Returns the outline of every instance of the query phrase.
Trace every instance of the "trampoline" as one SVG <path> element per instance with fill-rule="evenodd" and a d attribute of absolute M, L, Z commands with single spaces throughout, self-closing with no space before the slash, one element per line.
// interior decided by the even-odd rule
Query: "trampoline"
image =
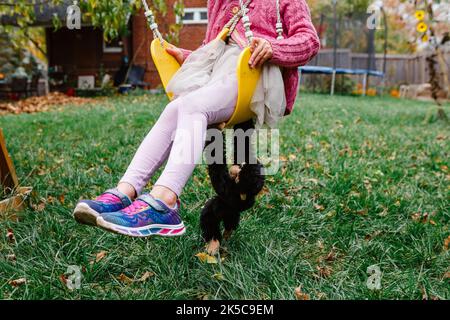
<path fill-rule="evenodd" d="M 368 30 L 368 44 L 367 48 L 368 56 L 368 64 L 367 69 L 345 68 L 337 68 L 337 40 L 338 36 L 337 17 L 337 11 L 336 9 L 337 1 L 333 0 L 333 24 L 334 28 L 333 59 L 333 67 L 321 66 L 302 66 L 298 68 L 299 72 L 299 88 L 301 84 L 303 74 L 318 74 L 331 75 L 331 80 L 330 95 L 334 95 L 335 91 L 336 75 L 353 75 L 362 76 L 362 96 L 366 95 L 369 77 L 377 77 L 384 78 L 386 65 L 387 43 L 387 32 L 388 32 L 386 22 L 385 24 L 385 34 L 383 71 L 375 70 L 375 58 L 374 60 L 375 52 L 374 37 L 375 29 Z M 382 6 L 379 9 L 383 15 L 385 23 L 386 21 L 386 16 Z"/>
<path fill-rule="evenodd" d="M 301 84 L 302 74 L 327 74 L 332 76 L 331 86 L 330 91 L 330 95 L 333 95 L 335 90 L 336 75 L 342 74 L 343 75 L 358 75 L 363 77 L 362 84 L 363 91 L 361 95 L 366 96 L 367 84 L 369 76 L 378 77 L 384 78 L 384 73 L 380 71 L 363 69 L 357 69 L 337 68 L 318 66 L 303 66 L 299 68 L 299 87 Z"/>

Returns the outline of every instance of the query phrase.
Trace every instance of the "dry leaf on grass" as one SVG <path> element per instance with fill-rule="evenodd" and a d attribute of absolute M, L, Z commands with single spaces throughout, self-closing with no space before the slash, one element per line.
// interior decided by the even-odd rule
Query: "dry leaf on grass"
<path fill-rule="evenodd" d="M 9 281 L 9 284 L 14 287 L 17 287 L 22 285 L 26 283 L 27 282 L 26 278 L 21 278 L 17 279 Z"/>
<path fill-rule="evenodd" d="M 224 277 L 222 273 L 217 273 L 212 276 L 212 277 L 217 280 L 221 281 L 224 280 Z"/>
<path fill-rule="evenodd" d="M 331 262 L 336 260 L 336 255 L 335 250 L 333 247 L 330 252 L 328 254 L 325 259 L 326 261 Z"/>
<path fill-rule="evenodd" d="M 310 300 L 310 298 L 309 294 L 303 293 L 301 289 L 302 289 L 301 287 L 297 287 L 295 290 L 295 295 L 297 300 Z"/>
<path fill-rule="evenodd" d="M 309 178 L 304 181 L 309 182 L 311 182 L 316 185 L 320 184 L 319 183 L 319 180 L 314 178 Z"/>
<path fill-rule="evenodd" d="M 448 250 L 450 245 L 450 236 L 448 236 L 444 241 L 444 250 Z"/>
<path fill-rule="evenodd" d="M 78 105 L 98 102 L 99 99 L 84 98 L 78 97 L 70 97 L 62 93 L 53 92 L 45 96 L 37 96 L 13 102 L 0 103 L 0 115 L 2 115 L 10 113 L 14 114 L 27 113 L 31 113 L 47 111 L 54 106 L 62 106 L 68 104 L 74 105 Z"/>
<path fill-rule="evenodd" d="M 129 277 L 122 273 L 116 278 L 121 282 L 127 284 L 129 284 L 133 282 L 133 279 L 129 278 Z"/>
<path fill-rule="evenodd" d="M 201 252 L 195 255 L 201 262 L 211 264 L 217 264 L 218 262 L 217 258 L 213 256 L 211 256 L 205 252 Z"/>
<path fill-rule="evenodd" d="M 362 216 L 366 216 L 368 214 L 368 210 L 367 209 L 364 209 L 356 211 L 356 214 Z"/>
<path fill-rule="evenodd" d="M 103 251 L 98 252 L 96 255 L 96 257 L 94 261 L 93 259 L 90 263 L 92 266 L 92 264 L 100 262 L 107 254 L 107 251 L 101 250 Z"/>
<path fill-rule="evenodd" d="M 59 277 L 59 281 L 65 286 L 67 286 L 67 278 L 65 274 L 61 274 Z"/>
<path fill-rule="evenodd" d="M 327 266 L 319 266 L 319 265 L 315 268 L 317 268 L 318 274 L 319 277 L 326 278 L 330 276 L 332 272 L 332 271 L 331 267 Z"/>
<path fill-rule="evenodd" d="M 138 280 L 138 281 L 143 282 L 144 282 L 155 275 L 154 272 L 146 271 Z"/>
<path fill-rule="evenodd" d="M 423 213 L 417 212 L 419 213 L 414 213 L 411 217 L 413 221 L 424 224 L 428 223 L 434 226 L 436 225 L 436 222 L 430 217 L 434 215 L 434 213 L 430 214 L 426 212 L 424 213 Z"/>
<path fill-rule="evenodd" d="M 46 203 L 42 201 L 37 204 L 32 204 L 32 207 L 35 211 L 40 212 L 44 211 L 45 207 L 46 207 Z"/>
<path fill-rule="evenodd" d="M 325 210 L 325 207 L 323 205 L 315 204 L 314 207 L 316 210 L 321 211 Z"/>
<path fill-rule="evenodd" d="M 365 238 L 366 241 L 369 241 L 378 236 L 382 233 L 382 232 L 378 230 L 376 231 L 372 232 L 374 233 L 368 234 L 366 235 Z"/>
<path fill-rule="evenodd" d="M 14 254 L 8 254 L 7 256 L 6 254 L 6 259 L 10 261 L 16 261 L 16 255 Z"/>
<path fill-rule="evenodd" d="M 130 284 L 136 282 L 144 282 L 155 275 L 155 273 L 154 272 L 146 271 L 141 277 L 137 279 L 133 279 L 122 273 L 116 278 L 121 282 L 126 284 Z"/>
<path fill-rule="evenodd" d="M 16 243 L 15 237 L 14 234 L 13 229 L 10 228 L 8 229 L 7 230 L 6 236 L 7 238 L 10 243 Z"/>

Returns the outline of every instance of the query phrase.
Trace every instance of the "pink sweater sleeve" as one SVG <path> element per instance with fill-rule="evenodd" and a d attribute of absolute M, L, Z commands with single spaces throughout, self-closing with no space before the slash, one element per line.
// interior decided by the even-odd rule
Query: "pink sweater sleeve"
<path fill-rule="evenodd" d="M 188 59 L 187 58 L 193 51 L 185 49 L 180 48 L 178 48 L 182 51 L 184 60 Z"/>
<path fill-rule="evenodd" d="M 284 30 L 287 31 L 287 38 L 279 40 L 271 40 L 273 51 L 273 55 L 271 62 L 283 67 L 297 67 L 305 64 L 313 57 L 317 54 L 320 48 L 320 42 L 316 31 L 312 23 L 310 13 L 308 6 L 304 0 L 291 0 L 283 2 L 286 3 L 281 12 Z"/>

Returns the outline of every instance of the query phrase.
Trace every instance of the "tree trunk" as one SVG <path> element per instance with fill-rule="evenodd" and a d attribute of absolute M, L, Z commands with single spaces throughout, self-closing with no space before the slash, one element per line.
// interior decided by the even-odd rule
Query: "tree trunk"
<path fill-rule="evenodd" d="M 428 65 L 430 80 L 432 94 L 432 98 L 433 98 L 437 106 L 437 116 L 439 120 L 448 120 L 447 116 L 442 105 L 439 100 L 439 94 L 442 90 L 442 89 L 439 82 L 439 76 L 436 69 L 436 61 L 437 53 L 435 52 L 426 58 Z"/>

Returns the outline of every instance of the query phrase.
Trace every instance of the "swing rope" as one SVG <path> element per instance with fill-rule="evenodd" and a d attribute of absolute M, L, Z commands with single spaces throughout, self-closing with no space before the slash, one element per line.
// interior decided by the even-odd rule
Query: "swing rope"
<path fill-rule="evenodd" d="M 143 5 L 145 10 L 145 16 L 147 19 L 147 21 L 155 39 L 159 39 L 162 45 L 164 41 L 164 40 L 159 30 L 158 25 L 156 22 L 155 17 L 153 12 L 148 5 L 146 1 L 147 0 L 142 0 Z"/>
<path fill-rule="evenodd" d="M 242 13 L 242 21 L 244 26 L 245 32 L 245 37 L 247 38 L 248 44 L 249 45 L 250 45 L 253 39 L 254 35 L 251 29 L 251 23 L 248 14 L 248 10 L 246 5 L 243 0 L 240 0 L 240 4 Z"/>
<path fill-rule="evenodd" d="M 283 34 L 283 26 L 282 22 L 280 4 L 280 0 L 276 0 L 277 17 L 276 30 L 278 35 L 277 40 L 281 40 L 284 39 Z"/>
<path fill-rule="evenodd" d="M 249 9 L 247 8 L 249 4 L 252 0 L 245 1 L 245 4 L 243 0 L 239 0 L 241 9 L 238 13 L 234 15 L 232 19 L 225 25 L 225 28 L 229 28 L 228 37 L 232 34 L 241 18 L 243 22 L 246 37 L 249 45 L 250 45 L 253 39 L 254 35 L 251 29 L 251 23 L 248 15 Z M 153 12 L 148 5 L 146 0 L 142 0 L 143 5 L 145 10 L 145 16 L 155 39 L 159 39 L 162 45 L 164 40 L 161 34 Z M 280 0 L 276 0 L 277 17 L 276 30 L 278 35 L 277 39 L 279 40 L 284 39 L 283 34 L 283 27 L 281 15 Z"/>
<path fill-rule="evenodd" d="M 236 13 L 224 27 L 229 29 L 228 36 L 229 38 L 231 35 L 234 31 L 238 23 L 242 17 L 243 16 L 243 12 L 242 8 L 241 8 L 238 13 Z M 249 0 L 244 4 L 245 7 L 245 9 L 252 0 Z"/>

